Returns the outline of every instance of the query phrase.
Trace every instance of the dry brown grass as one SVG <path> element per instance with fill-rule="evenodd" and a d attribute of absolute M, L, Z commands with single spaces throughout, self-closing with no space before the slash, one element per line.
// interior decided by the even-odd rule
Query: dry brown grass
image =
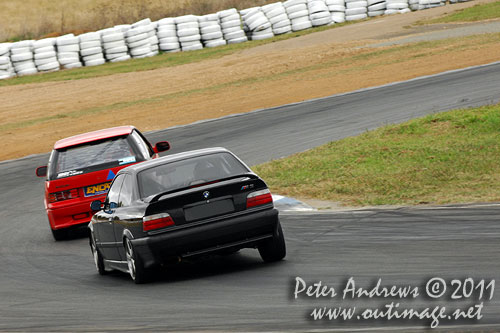
<path fill-rule="evenodd" d="M 46 0 L 11 0 L 9 1 L 0 1 L 0 41 L 34 38 L 39 38 L 45 36 L 53 36 L 69 32 L 80 33 L 86 31 L 92 31 L 120 24 L 132 23 L 141 19 L 148 17 L 155 20 L 167 17 L 173 17 L 188 14 L 202 15 L 233 7 L 240 9 L 263 5 L 277 0 L 143 0 Z"/>

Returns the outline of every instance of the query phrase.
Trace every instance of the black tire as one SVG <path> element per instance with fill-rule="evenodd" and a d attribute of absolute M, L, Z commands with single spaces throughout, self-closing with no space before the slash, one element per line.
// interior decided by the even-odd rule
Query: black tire
<path fill-rule="evenodd" d="M 125 238 L 124 243 L 125 250 L 127 259 L 128 269 L 130 275 L 135 284 L 142 284 L 148 282 L 149 278 L 149 272 L 145 269 L 141 259 L 136 253 L 132 243 L 129 238 Z"/>
<path fill-rule="evenodd" d="M 286 256 L 286 248 L 285 241 L 281 226 L 279 222 L 278 223 L 275 234 L 271 239 L 265 241 L 260 245 L 258 247 L 259 252 L 262 259 L 266 262 L 273 262 L 281 260 Z"/>
<path fill-rule="evenodd" d="M 59 241 L 66 240 L 68 237 L 68 231 L 65 229 L 59 229 L 57 230 L 51 229 L 53 237 L 55 241 Z"/>
<path fill-rule="evenodd" d="M 97 271 L 100 275 L 104 275 L 108 273 L 107 272 L 105 268 L 104 260 L 99 250 L 96 245 L 94 236 L 92 232 L 90 232 L 89 241 L 90 246 L 92 254 Z"/>

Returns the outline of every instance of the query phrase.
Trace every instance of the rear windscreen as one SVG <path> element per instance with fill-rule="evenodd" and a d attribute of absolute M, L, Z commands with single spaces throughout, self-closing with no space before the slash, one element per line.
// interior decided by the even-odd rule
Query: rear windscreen
<path fill-rule="evenodd" d="M 51 162 L 50 179 L 58 179 L 100 170 L 136 162 L 139 161 L 139 155 L 135 153 L 132 147 L 126 137 L 119 137 L 63 149 L 56 151 Z"/>
<path fill-rule="evenodd" d="M 143 198 L 153 195 L 185 187 L 194 186 L 217 180 L 250 172 L 243 164 L 230 153 L 217 153 L 168 163 L 148 169 L 142 171 L 138 173 L 138 180 L 141 196 Z"/>

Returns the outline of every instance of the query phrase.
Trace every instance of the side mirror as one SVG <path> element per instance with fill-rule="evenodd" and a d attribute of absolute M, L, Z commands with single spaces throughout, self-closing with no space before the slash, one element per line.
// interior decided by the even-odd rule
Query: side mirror
<path fill-rule="evenodd" d="M 92 211 L 97 211 L 101 210 L 101 208 L 102 202 L 99 200 L 94 200 L 96 201 L 92 201 L 90 207 Z"/>
<path fill-rule="evenodd" d="M 38 177 L 46 177 L 47 173 L 47 166 L 41 166 L 37 168 L 35 172 Z"/>
<path fill-rule="evenodd" d="M 154 152 L 157 153 L 163 152 L 168 150 L 170 149 L 170 145 L 168 141 L 163 141 L 156 143 L 156 144 L 154 148 Z"/>

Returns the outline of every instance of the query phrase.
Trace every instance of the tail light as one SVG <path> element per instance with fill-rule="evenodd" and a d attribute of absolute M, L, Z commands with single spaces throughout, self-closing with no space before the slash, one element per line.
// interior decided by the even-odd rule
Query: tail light
<path fill-rule="evenodd" d="M 247 197 L 247 202 L 246 207 L 249 208 L 257 206 L 266 204 L 271 203 L 273 202 L 271 193 L 268 188 L 264 190 L 261 190 L 250 193 Z"/>
<path fill-rule="evenodd" d="M 174 221 L 173 220 L 168 213 L 162 213 L 161 214 L 157 214 L 143 217 L 143 229 L 145 232 L 148 231 L 163 228 L 169 226 L 175 225 Z"/>
<path fill-rule="evenodd" d="M 65 200 L 78 198 L 79 196 L 78 189 L 72 189 L 72 190 L 50 193 L 48 197 L 49 197 L 49 203 L 52 203 Z"/>

